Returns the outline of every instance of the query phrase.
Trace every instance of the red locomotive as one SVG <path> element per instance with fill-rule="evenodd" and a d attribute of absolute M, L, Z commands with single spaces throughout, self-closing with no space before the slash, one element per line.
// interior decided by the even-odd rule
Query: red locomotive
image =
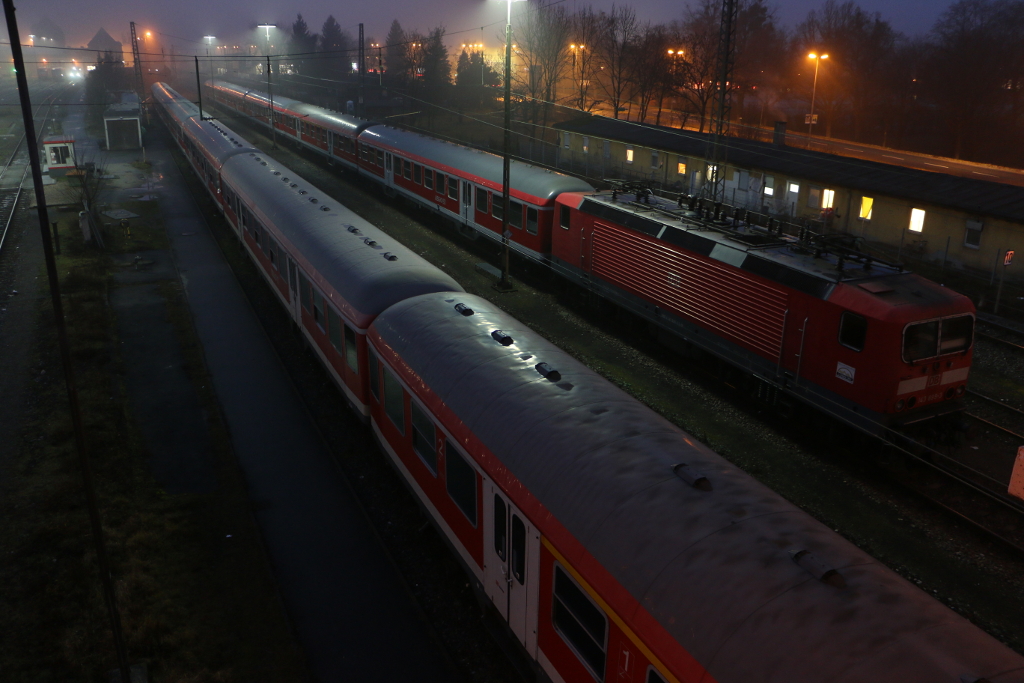
<path fill-rule="evenodd" d="M 490 303 L 461 291 L 445 274 L 401 247 L 215 121 L 200 120 L 196 109 L 160 83 L 153 92 L 172 133 L 283 305 L 357 409 L 364 411 L 382 448 L 460 559 L 483 602 L 497 613 L 544 681 L 575 683 L 804 683 L 868 681 L 887 683 L 967 682 L 1024 683 L 1024 659 L 892 572 Z M 914 355 L 931 349 L 927 334 L 907 347 Z M 934 344 L 941 349 L 943 323 L 937 323 Z M 572 228 L 572 203 L 564 204 Z"/>
<path fill-rule="evenodd" d="M 859 254 L 822 238 L 802 239 L 737 218 L 708 217 L 647 193 L 643 201 L 627 201 L 626 193 L 596 193 L 587 183 L 523 163 L 514 163 L 512 177 L 511 237 L 514 250 L 647 320 L 669 345 L 707 353 L 748 374 L 755 395 L 785 407 L 796 399 L 867 432 L 884 436 L 890 427 L 960 410 L 971 362 L 975 308 L 967 298 L 896 266 Z M 343 115 L 297 101 L 275 98 L 276 130 L 384 185 L 385 189 L 431 209 L 469 233 L 500 240 L 500 161 L 500 157 Z M 220 81 L 211 83 L 217 100 L 269 126 L 269 100 L 264 94 Z"/>

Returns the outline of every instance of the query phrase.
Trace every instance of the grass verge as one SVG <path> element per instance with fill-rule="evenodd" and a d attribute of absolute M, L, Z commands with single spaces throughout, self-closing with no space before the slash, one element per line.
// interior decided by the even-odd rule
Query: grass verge
<path fill-rule="evenodd" d="M 148 664 L 151 681 L 299 681 L 308 678 L 274 586 L 242 478 L 236 464 L 178 281 L 161 285 L 169 316 L 208 421 L 219 489 L 213 494 L 168 495 L 154 482 L 147 465 L 148 453 L 135 420 L 125 384 L 113 312 L 107 302 L 112 264 L 108 255 L 84 246 L 74 218 L 61 220 L 62 251 L 58 264 L 87 441 L 130 662 Z M 0 538 L 0 679 L 11 682 L 98 681 L 116 664 L 109 624 L 101 593 L 49 300 L 43 297 L 38 312 L 39 345 L 31 362 L 33 378 L 26 399 L 30 416 L 5 467 Z M 123 207 L 141 215 L 133 220 L 132 240 L 108 230 L 108 250 L 128 253 L 167 245 L 154 204 Z"/>

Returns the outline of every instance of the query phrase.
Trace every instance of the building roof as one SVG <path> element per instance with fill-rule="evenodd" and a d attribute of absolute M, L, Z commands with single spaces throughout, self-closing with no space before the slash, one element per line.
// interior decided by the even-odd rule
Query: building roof
<path fill-rule="evenodd" d="M 107 51 L 121 53 L 123 49 L 122 43 L 114 39 L 101 27 L 87 45 L 90 50 Z"/>
<path fill-rule="evenodd" d="M 1024 188 L 993 182 L 966 178 L 812 151 L 729 137 L 726 141 L 727 165 L 760 170 L 846 188 L 870 195 L 886 195 L 946 207 L 960 211 L 1024 223 Z M 557 129 L 695 157 L 705 157 L 711 135 L 692 131 L 640 124 L 591 115 L 555 125 Z"/>

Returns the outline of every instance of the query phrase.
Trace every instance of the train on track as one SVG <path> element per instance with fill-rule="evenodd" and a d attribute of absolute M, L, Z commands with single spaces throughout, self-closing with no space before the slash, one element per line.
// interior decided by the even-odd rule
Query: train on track
<path fill-rule="evenodd" d="M 891 264 L 850 249 L 835 239 L 802 230 L 790 236 L 770 217 L 693 200 L 673 202 L 644 192 L 596 192 L 588 183 L 520 162 L 511 163 L 509 227 L 514 251 L 644 319 L 663 342 L 695 356 L 709 354 L 742 373 L 752 394 L 787 411 L 796 399 L 869 433 L 885 437 L 892 427 L 960 410 L 972 359 L 974 307 L 968 298 Z M 464 233 L 499 240 L 503 218 L 501 157 L 429 137 L 360 119 L 287 98 L 273 99 L 273 125 L 278 134 L 382 185 L 389 194 L 404 197 L 445 217 Z M 272 102 L 266 94 L 221 81 L 209 82 L 216 101 L 269 128 Z"/>
<path fill-rule="evenodd" d="M 359 414 L 365 415 L 380 446 L 462 563 L 483 604 L 501 619 L 542 680 L 558 682 L 719 683 L 862 681 L 901 683 L 1024 682 L 1024 659 L 735 467 L 489 302 L 464 292 L 457 284 L 215 120 L 200 120 L 198 109 L 164 84 L 156 84 L 153 97 L 172 135 L 252 259 Z"/>

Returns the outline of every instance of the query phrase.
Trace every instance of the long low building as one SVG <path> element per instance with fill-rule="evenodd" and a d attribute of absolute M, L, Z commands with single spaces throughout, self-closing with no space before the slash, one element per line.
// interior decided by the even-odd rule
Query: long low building
<path fill-rule="evenodd" d="M 782 134 L 774 144 L 728 137 L 724 174 L 725 202 L 733 205 L 790 216 L 795 222 L 824 221 L 827 231 L 850 234 L 896 254 L 902 253 L 988 273 L 1002 263 L 1006 251 L 1024 246 L 1024 188 L 787 147 Z M 554 126 L 558 132 L 558 168 L 592 178 L 646 179 L 656 188 L 691 194 L 698 192 L 707 178 L 706 156 L 710 141 L 707 134 L 588 115 Z"/>

